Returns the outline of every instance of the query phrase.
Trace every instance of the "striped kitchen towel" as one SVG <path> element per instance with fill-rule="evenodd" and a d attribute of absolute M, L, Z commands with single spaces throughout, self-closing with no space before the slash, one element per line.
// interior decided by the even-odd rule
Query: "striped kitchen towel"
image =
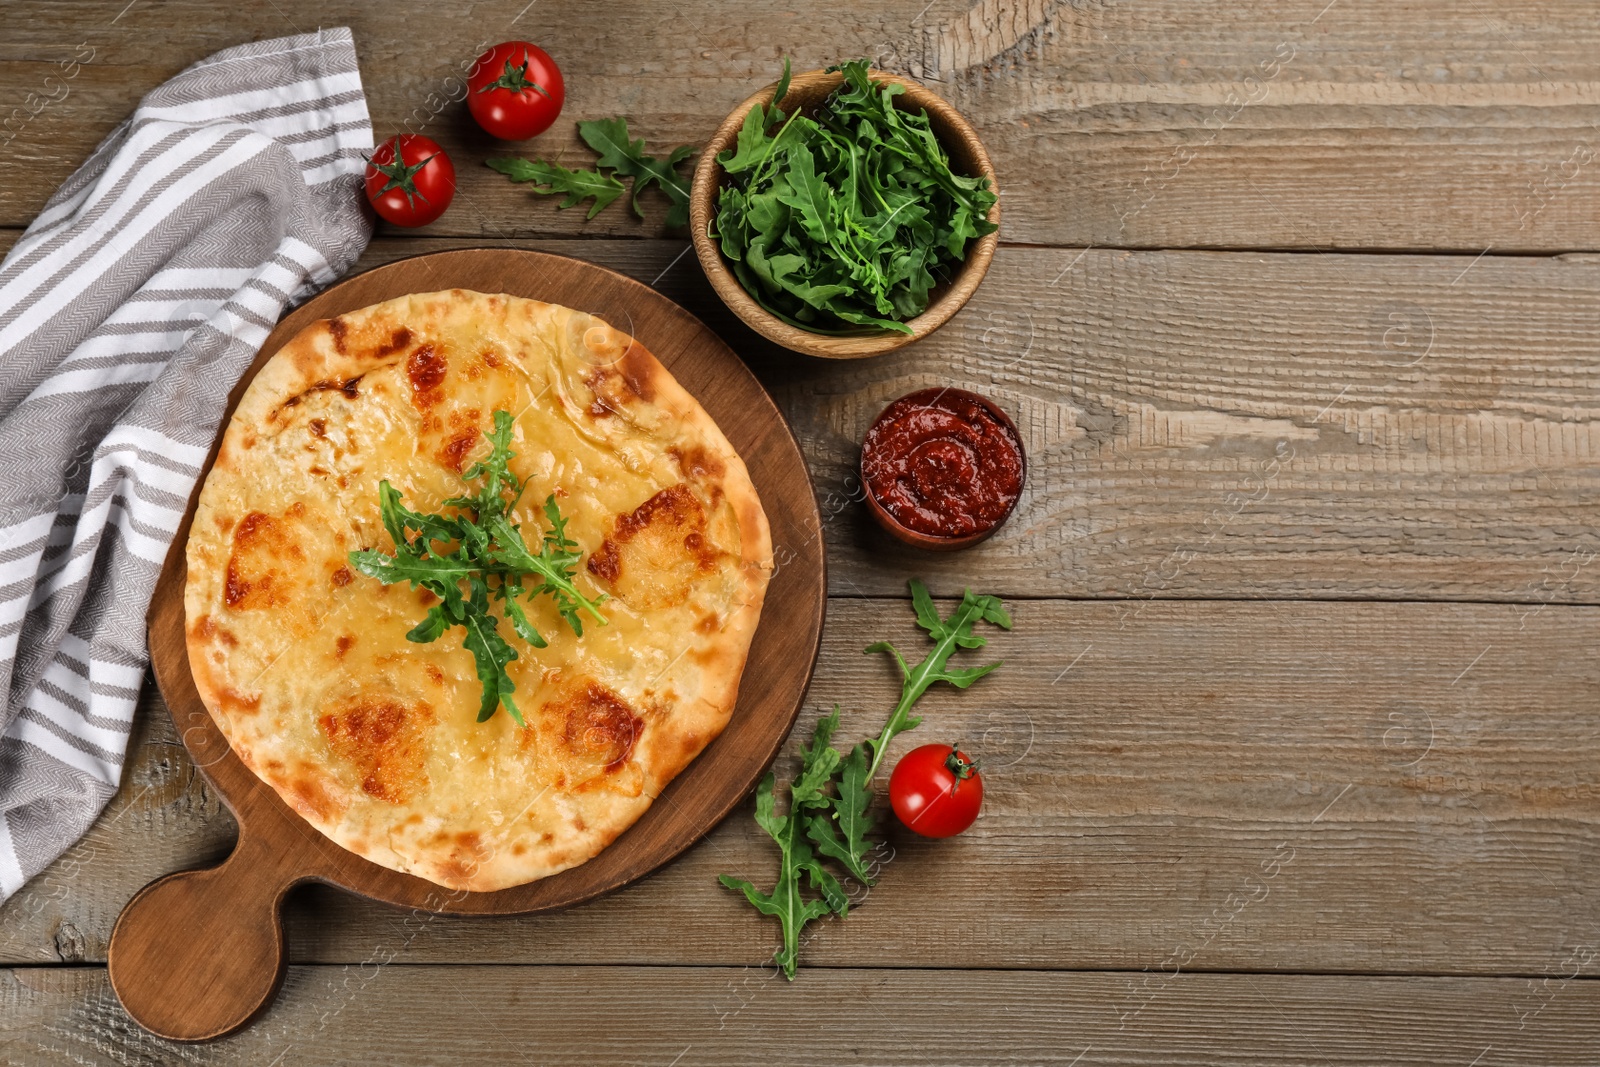
<path fill-rule="evenodd" d="M 156 579 L 233 386 L 285 309 L 330 282 L 354 263 L 371 237 L 358 186 L 372 134 L 350 31 L 343 28 L 231 48 L 195 64 L 149 94 L 52 198 L 0 267 L 0 901 L 82 836 L 116 790 L 147 660 L 145 616 Z"/>

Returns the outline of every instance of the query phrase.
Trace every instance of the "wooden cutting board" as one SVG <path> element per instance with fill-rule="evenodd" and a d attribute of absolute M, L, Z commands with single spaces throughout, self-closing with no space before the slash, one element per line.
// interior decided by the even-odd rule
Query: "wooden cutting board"
<path fill-rule="evenodd" d="M 199 491 L 198 484 L 164 565 L 147 619 L 153 670 L 186 748 L 240 823 L 235 851 L 216 868 L 172 874 L 145 887 L 124 909 L 113 931 L 108 959 L 111 984 L 132 1018 L 159 1036 L 180 1040 L 208 1040 L 240 1028 L 271 1002 L 286 967 L 280 905 L 291 887 L 314 880 L 397 906 L 444 914 L 511 915 L 562 908 L 593 899 L 654 871 L 706 834 L 747 795 L 793 726 L 816 659 L 826 600 L 825 562 L 818 509 L 800 449 L 775 403 L 732 350 L 696 318 L 642 283 L 577 259 L 528 251 L 495 249 L 450 251 L 403 260 L 345 280 L 282 319 L 230 397 L 229 416 L 255 372 L 287 341 L 310 323 L 409 293 L 461 288 L 541 299 L 590 312 L 635 335 L 705 407 L 746 462 L 770 522 L 777 560 L 730 725 L 617 841 L 591 861 L 540 881 L 492 893 L 455 891 L 382 867 L 337 846 L 300 817 L 238 760 L 199 697 L 190 672 L 184 632 L 185 547 Z"/>

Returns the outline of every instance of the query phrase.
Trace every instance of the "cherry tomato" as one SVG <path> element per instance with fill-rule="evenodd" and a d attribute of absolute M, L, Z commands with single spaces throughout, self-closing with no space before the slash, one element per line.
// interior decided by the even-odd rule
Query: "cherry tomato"
<path fill-rule="evenodd" d="M 523 140 L 534 136 L 549 128 L 558 116 L 564 101 L 564 81 L 559 68 L 544 50 L 527 42 L 514 41 L 498 44 L 479 56 L 468 78 L 468 107 L 475 120 L 492 136 L 507 140 Z"/>
<path fill-rule="evenodd" d="M 436 142 L 422 135 L 404 134 L 389 139 L 373 151 L 365 171 L 365 189 L 367 197 L 379 215 L 396 225 L 411 227 L 426 225 L 442 215 L 453 199 L 456 187 L 456 175 L 452 162 Z"/>
<path fill-rule="evenodd" d="M 890 776 L 889 791 L 893 809 L 902 823 L 920 835 L 937 838 L 953 836 L 969 828 L 978 816 L 983 796 L 983 784 L 976 764 L 950 745 L 930 744 L 913 749 L 900 759 Z"/>

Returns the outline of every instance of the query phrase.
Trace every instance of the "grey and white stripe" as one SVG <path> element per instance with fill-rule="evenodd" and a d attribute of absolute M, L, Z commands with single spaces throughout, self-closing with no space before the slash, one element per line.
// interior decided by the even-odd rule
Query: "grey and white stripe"
<path fill-rule="evenodd" d="M 339 29 L 231 48 L 195 64 L 149 94 L 54 196 L 0 266 L 0 725 L 0 901 L 80 837 L 116 790 L 146 664 L 144 616 L 158 573 L 217 427 L 229 391 L 283 312 L 351 267 L 371 236 L 357 187 L 372 134 L 350 31 Z"/>

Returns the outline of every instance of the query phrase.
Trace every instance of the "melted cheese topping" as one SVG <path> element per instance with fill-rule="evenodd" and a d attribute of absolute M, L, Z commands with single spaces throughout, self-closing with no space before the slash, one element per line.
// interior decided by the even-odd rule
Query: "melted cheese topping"
<path fill-rule="evenodd" d="M 718 730 L 732 707 L 716 708 L 708 731 L 702 701 L 726 623 L 749 593 L 739 514 L 724 491 L 726 442 L 652 402 L 642 349 L 594 318 L 551 305 L 479 296 L 466 314 L 447 308 L 345 316 L 327 328 L 328 360 L 360 363 L 361 374 L 325 380 L 287 396 L 247 397 L 208 479 L 190 543 L 189 621 L 197 676 L 230 740 L 248 764 L 333 839 L 384 864 L 475 889 L 517 883 L 581 862 L 642 813 L 652 794 Z M 512 469 L 527 485 L 513 515 L 530 544 L 546 529 L 541 504 L 553 492 L 586 559 L 576 579 L 587 596 L 607 593 L 604 627 L 584 615 L 584 635 L 575 636 L 546 596 L 521 602 L 550 647 L 530 649 L 502 619 L 500 631 L 520 654 L 509 670 L 526 730 L 504 712 L 477 723 L 481 685 L 458 628 L 425 645 L 404 637 L 436 600 L 431 594 L 353 574 L 345 557 L 354 549 L 394 550 L 378 516 L 379 482 L 388 479 L 411 508 L 427 514 L 465 490 L 460 472 L 489 450 L 483 436 L 498 408 L 515 414 Z M 750 634 L 736 634 L 740 666 Z"/>

